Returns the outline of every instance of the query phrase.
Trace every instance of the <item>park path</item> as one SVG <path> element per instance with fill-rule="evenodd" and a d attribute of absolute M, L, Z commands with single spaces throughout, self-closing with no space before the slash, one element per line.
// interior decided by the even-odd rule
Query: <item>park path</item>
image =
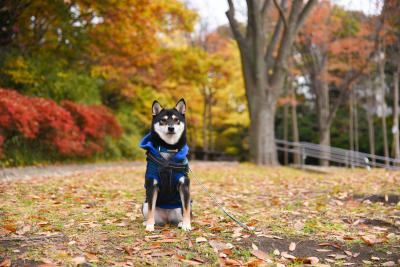
<path fill-rule="evenodd" d="M 71 175 L 77 173 L 94 171 L 99 170 L 105 170 L 115 168 L 129 168 L 139 166 L 145 163 L 141 162 L 138 162 L 123 161 L 119 162 L 111 162 L 97 163 L 75 164 L 52 165 L 44 166 L 34 166 L 20 167 L 4 168 L 0 168 L 0 181 L 12 180 L 21 179 L 27 179 L 35 177 L 45 177 L 64 176 Z"/>

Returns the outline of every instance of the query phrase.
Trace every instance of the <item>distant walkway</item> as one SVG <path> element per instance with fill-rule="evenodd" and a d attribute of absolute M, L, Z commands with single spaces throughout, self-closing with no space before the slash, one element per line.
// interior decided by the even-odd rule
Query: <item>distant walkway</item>
<path fill-rule="evenodd" d="M 34 177 L 47 177 L 62 176 L 71 175 L 75 173 L 82 172 L 98 170 L 114 168 L 128 168 L 143 165 L 145 164 L 142 162 L 105 162 L 103 163 L 97 163 L 75 164 L 60 165 L 38 166 L 17 167 L 9 168 L 0 168 L 0 181 L 18 179 L 28 179 Z"/>

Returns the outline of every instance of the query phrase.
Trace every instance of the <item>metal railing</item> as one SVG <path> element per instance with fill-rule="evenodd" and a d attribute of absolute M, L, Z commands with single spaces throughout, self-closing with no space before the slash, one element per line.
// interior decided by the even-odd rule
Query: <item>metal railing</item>
<path fill-rule="evenodd" d="M 324 160 L 348 167 L 362 167 L 364 168 L 379 167 L 392 170 L 400 170 L 400 159 L 395 159 L 387 157 L 374 155 L 366 153 L 327 146 L 305 142 L 293 142 L 276 139 L 277 150 L 300 155 L 301 164 L 304 165 L 307 157 Z"/>

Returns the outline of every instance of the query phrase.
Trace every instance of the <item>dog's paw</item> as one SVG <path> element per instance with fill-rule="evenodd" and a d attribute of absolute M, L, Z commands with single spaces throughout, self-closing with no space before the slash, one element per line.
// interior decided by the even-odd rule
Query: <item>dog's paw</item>
<path fill-rule="evenodd" d="M 191 223 L 189 222 L 182 222 L 181 225 L 181 229 L 184 231 L 191 231 Z"/>
<path fill-rule="evenodd" d="M 153 232 L 154 230 L 154 224 L 147 224 L 146 227 L 145 231 L 149 232 Z"/>

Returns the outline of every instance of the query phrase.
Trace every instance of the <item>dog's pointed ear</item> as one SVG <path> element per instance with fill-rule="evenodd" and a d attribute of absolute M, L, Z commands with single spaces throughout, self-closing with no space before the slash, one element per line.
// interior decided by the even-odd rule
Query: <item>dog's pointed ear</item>
<path fill-rule="evenodd" d="M 162 107 L 157 100 L 155 100 L 152 105 L 152 115 L 154 116 L 160 113 L 163 109 Z"/>
<path fill-rule="evenodd" d="M 184 99 L 182 97 L 177 103 L 175 107 L 176 110 L 183 115 L 185 114 L 186 110 L 186 104 Z"/>

